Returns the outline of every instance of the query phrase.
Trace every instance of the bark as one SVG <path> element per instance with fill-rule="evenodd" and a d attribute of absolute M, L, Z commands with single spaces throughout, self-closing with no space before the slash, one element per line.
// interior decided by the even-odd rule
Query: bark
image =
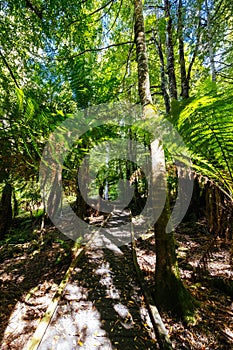
<path fill-rule="evenodd" d="M 169 200 L 167 195 L 164 209 L 159 219 L 155 224 L 154 228 L 156 240 L 156 264 L 155 283 L 154 295 L 156 302 L 160 307 L 170 311 L 175 315 L 181 318 L 186 322 L 192 322 L 195 309 L 195 301 L 183 284 L 180 275 L 176 256 L 174 235 L 172 231 L 166 233 L 169 213 L 170 215 Z"/>
<path fill-rule="evenodd" d="M 185 57 L 184 50 L 183 30 L 183 5 L 182 0 L 179 0 L 178 9 L 178 29 L 179 49 L 179 61 L 180 67 L 181 87 L 181 96 L 185 99 L 189 98 L 189 82 L 187 78 L 186 69 Z"/>
<path fill-rule="evenodd" d="M 153 175 L 153 186 L 156 203 L 160 204 L 161 198 L 165 192 L 165 202 L 163 211 L 154 226 L 156 245 L 156 264 L 155 281 L 154 296 L 158 307 L 166 309 L 188 322 L 193 319 L 194 305 L 193 300 L 191 296 L 184 286 L 180 277 L 177 259 L 174 235 L 172 227 L 167 227 L 169 219 L 171 215 L 169 198 L 166 177 L 165 157 L 162 151 L 163 149 L 159 142 L 156 146 L 155 141 L 153 147 L 158 149 L 151 153 L 155 156 L 152 160 L 153 167 L 152 171 Z"/>
<path fill-rule="evenodd" d="M 170 10 L 170 1 L 168 0 L 164 0 L 164 7 L 165 15 L 167 19 L 167 68 L 169 80 L 169 87 L 170 95 L 171 99 L 176 99 L 177 101 L 177 87 L 175 71 L 175 60 L 174 55 L 173 34 L 173 28 L 171 15 Z"/>

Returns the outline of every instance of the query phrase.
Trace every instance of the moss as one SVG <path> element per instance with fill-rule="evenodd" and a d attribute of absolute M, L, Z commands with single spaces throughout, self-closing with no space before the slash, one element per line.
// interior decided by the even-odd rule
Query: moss
<path fill-rule="evenodd" d="M 174 274 L 170 274 L 168 279 L 168 275 L 163 279 L 162 283 L 158 282 L 155 287 L 153 295 L 158 309 L 163 309 L 171 312 L 173 316 L 177 317 L 187 324 L 195 323 L 195 312 L 198 306 L 198 303 L 193 297 L 190 293 L 185 287 L 180 279 Z"/>

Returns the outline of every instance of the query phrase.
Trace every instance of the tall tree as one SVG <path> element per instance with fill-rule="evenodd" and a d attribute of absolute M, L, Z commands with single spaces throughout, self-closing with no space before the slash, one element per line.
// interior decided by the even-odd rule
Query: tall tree
<path fill-rule="evenodd" d="M 212 82 L 216 82 L 216 72 L 214 54 L 213 39 L 212 34 L 213 36 L 211 21 L 210 9 L 209 8 L 208 0 L 205 0 L 205 8 L 206 18 L 207 34 L 208 42 L 207 42 L 209 54 L 209 58 L 210 62 L 211 72 Z"/>
<path fill-rule="evenodd" d="M 143 117 L 147 119 L 147 114 L 153 113 L 152 98 L 150 90 L 150 85 L 148 63 L 147 58 L 146 47 L 145 34 L 143 13 L 143 9 L 141 0 L 135 0 L 134 4 L 135 12 L 135 24 L 134 29 L 136 46 L 138 69 L 138 88 L 140 99 L 141 104 L 143 108 Z M 161 332 L 160 329 L 164 327 L 158 327 L 157 335 L 160 345 L 161 349 L 172 349 L 170 340 L 165 332 Z M 151 156 L 153 157 L 157 151 L 160 151 L 160 157 L 165 158 L 161 149 L 157 148 L 157 143 L 153 142 L 151 146 Z M 156 165 L 152 171 L 153 176 L 157 169 L 155 169 Z"/>
<path fill-rule="evenodd" d="M 171 99 L 176 99 L 177 101 L 177 86 L 175 70 L 175 64 L 173 36 L 174 33 L 171 12 L 171 5 L 169 0 L 164 0 L 164 12 L 167 22 L 167 66 L 169 81 L 169 85 L 170 95 Z"/>
<path fill-rule="evenodd" d="M 178 7 L 178 30 L 179 50 L 179 60 L 180 68 L 181 88 L 181 93 L 180 95 L 184 98 L 188 98 L 189 96 L 189 81 L 187 77 L 186 68 L 185 55 L 184 48 L 183 29 L 183 1 L 179 0 Z"/>
<path fill-rule="evenodd" d="M 156 302 L 159 307 L 163 306 L 167 307 L 187 320 L 193 313 L 194 307 L 192 298 L 182 283 L 179 273 L 178 265 L 176 257 L 174 236 L 172 230 L 167 234 L 166 229 L 170 216 L 170 210 L 166 184 L 166 176 L 165 159 L 163 145 L 159 139 L 152 142 L 151 147 L 152 168 L 151 171 L 153 191 L 157 196 L 157 203 L 159 197 L 166 193 L 166 199 L 164 208 L 161 215 L 154 226 L 156 243 L 156 269 L 155 282 L 156 280 L 155 294 Z M 138 88 L 140 97 L 140 101 L 143 108 L 143 117 L 145 118 L 153 116 L 158 119 L 158 115 L 153 104 L 150 89 L 149 72 L 147 60 L 147 56 L 145 38 L 144 22 L 142 4 L 140 0 L 135 0 L 135 38 L 137 54 L 138 70 Z"/>
<path fill-rule="evenodd" d="M 167 115 L 169 113 L 171 108 L 170 103 L 170 99 L 167 90 L 167 82 L 166 75 L 165 62 L 164 55 L 162 47 L 162 44 L 160 36 L 158 32 L 157 32 L 156 34 L 154 30 L 152 30 L 153 38 L 154 42 L 158 52 L 160 63 L 160 72 L 161 84 L 161 88 L 163 96 L 166 111 Z M 157 34 L 157 38 L 156 35 Z"/>

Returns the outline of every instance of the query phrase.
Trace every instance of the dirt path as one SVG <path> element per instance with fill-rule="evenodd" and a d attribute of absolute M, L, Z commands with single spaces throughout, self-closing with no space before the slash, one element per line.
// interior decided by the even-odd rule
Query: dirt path
<path fill-rule="evenodd" d="M 157 344 L 142 292 L 138 282 L 136 272 L 134 268 L 130 246 L 125 245 L 119 248 L 115 243 L 119 243 L 121 238 L 127 235 L 122 224 L 127 219 L 127 215 L 116 213 L 111 219 L 106 230 L 106 235 L 101 234 L 96 237 L 78 262 L 70 279 L 65 288 L 59 303 L 38 349 L 43 350 L 60 350 L 84 349 L 88 350 L 95 349 L 148 349 L 159 349 Z"/>

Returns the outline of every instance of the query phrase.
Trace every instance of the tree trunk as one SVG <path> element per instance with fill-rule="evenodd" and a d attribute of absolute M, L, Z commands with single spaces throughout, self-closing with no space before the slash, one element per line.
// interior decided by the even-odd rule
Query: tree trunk
<path fill-rule="evenodd" d="M 157 41 L 154 31 L 153 32 L 153 37 L 155 45 L 157 49 L 160 61 L 160 67 L 161 85 L 161 89 L 163 94 L 164 102 L 167 115 L 170 111 L 170 101 L 169 96 L 167 92 L 166 86 L 167 84 L 166 79 L 165 68 L 164 57 L 162 49 L 162 45 L 159 37 Z"/>
<path fill-rule="evenodd" d="M 208 2 L 209 1 L 205 0 L 205 7 L 207 23 L 207 29 L 208 45 L 209 55 L 211 71 L 212 82 L 216 82 L 216 73 L 214 57 L 214 52 L 212 36 L 212 31 L 210 19 L 210 14 L 209 9 Z"/>
<path fill-rule="evenodd" d="M 76 201 L 77 215 L 83 220 L 87 217 L 88 213 L 88 209 L 89 207 L 87 203 L 88 190 L 87 186 L 89 178 L 89 156 L 86 155 L 83 161 L 84 164 L 82 166 L 78 171 L 78 175 L 79 179 L 77 185 L 77 194 Z M 104 193 L 104 188 L 103 186 L 103 191 L 102 196 Z M 81 194 L 80 186 L 81 186 L 82 192 Z"/>
<path fill-rule="evenodd" d="M 142 9 L 142 4 L 141 0 L 135 0 L 135 25 L 134 30 L 135 34 L 136 50 L 138 69 L 138 90 L 141 104 L 143 107 L 149 104 L 153 104 L 150 89 L 149 73 L 148 66 L 148 61 L 146 51 L 146 43 L 145 36 L 144 21 Z"/>
<path fill-rule="evenodd" d="M 182 282 L 180 277 L 175 248 L 175 241 L 173 231 L 167 232 L 167 225 L 170 214 L 169 200 L 167 195 L 164 209 L 160 217 L 157 221 L 154 226 L 156 242 L 156 260 L 155 287 L 154 294 L 156 302 L 159 307 L 170 311 L 175 315 L 181 318 L 186 322 L 193 321 L 193 317 L 195 309 L 195 301 L 185 287 Z"/>
<path fill-rule="evenodd" d="M 53 182 L 51 190 L 48 198 L 47 209 L 48 213 L 50 217 L 55 217 L 58 211 L 62 211 L 62 202 L 61 193 L 59 189 L 60 188 L 62 184 L 62 180 L 61 175 L 57 170 L 54 174 Z"/>
<path fill-rule="evenodd" d="M 197 56 L 200 43 L 201 33 L 201 7 L 199 4 L 198 13 L 198 22 L 196 38 L 196 42 L 192 57 L 191 58 L 187 71 L 187 83 L 190 89 L 191 72 Z"/>
<path fill-rule="evenodd" d="M 233 215 L 233 201 L 230 201 L 228 197 L 214 184 L 209 182 L 204 186 L 205 194 L 205 210 L 208 228 L 209 232 L 216 236 L 216 235 L 223 239 L 227 242 L 227 241 L 232 239 L 233 221 L 232 219 Z"/>
<path fill-rule="evenodd" d="M 173 35 L 172 20 L 170 12 L 170 1 L 168 0 L 164 0 L 164 6 L 165 16 L 167 19 L 167 66 L 169 81 L 169 87 L 170 95 L 171 99 L 176 99 L 177 101 L 177 87 L 175 71 L 175 60 L 174 56 L 173 39 Z"/>
<path fill-rule="evenodd" d="M 178 28 L 179 48 L 179 58 L 180 68 L 181 88 L 181 96 L 185 99 L 189 98 L 189 82 L 187 78 L 186 69 L 185 57 L 184 50 L 183 31 L 183 7 L 182 0 L 179 0 L 178 9 Z"/>
<path fill-rule="evenodd" d="M 172 229 L 166 231 L 168 222 L 170 217 L 170 212 L 169 201 L 167 192 L 166 175 L 164 150 L 159 139 L 152 142 L 151 147 L 152 170 L 151 168 L 152 177 L 153 197 L 159 198 L 166 193 L 166 201 L 165 206 L 159 219 L 155 225 L 156 253 L 156 286 L 155 290 L 156 304 L 160 307 L 164 306 L 168 308 L 186 319 L 191 316 L 194 310 L 192 301 L 194 301 L 183 285 L 180 278 L 176 256 L 174 238 Z M 140 96 L 140 101 L 143 107 L 143 112 L 144 118 L 153 113 L 155 118 L 157 118 L 156 112 L 152 105 L 152 100 L 150 91 L 149 72 L 147 61 L 145 38 L 144 29 L 144 24 L 141 0 L 135 0 L 135 36 L 137 49 L 138 71 L 138 81 Z M 161 202 L 155 200 L 155 207 L 152 209 L 156 210 L 156 203 Z"/>
<path fill-rule="evenodd" d="M 12 192 L 13 190 L 11 184 L 7 183 L 6 183 L 2 193 L 2 196 L 0 206 L 0 239 L 3 239 L 5 235 L 9 230 L 11 226 L 12 222 L 12 205 L 11 201 L 12 197 Z"/>

